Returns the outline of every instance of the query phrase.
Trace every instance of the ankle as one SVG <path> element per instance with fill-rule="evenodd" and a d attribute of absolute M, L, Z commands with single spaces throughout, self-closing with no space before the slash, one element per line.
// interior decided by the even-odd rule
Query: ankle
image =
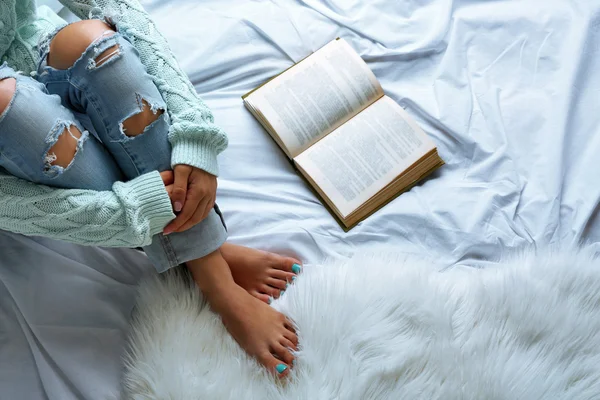
<path fill-rule="evenodd" d="M 200 259 L 191 260 L 185 264 L 190 271 L 194 280 L 203 293 L 208 299 L 230 291 L 235 284 L 228 265 L 218 250 Z"/>
<path fill-rule="evenodd" d="M 207 293 L 203 292 L 205 297 L 209 304 L 212 310 L 221 315 L 235 313 L 240 308 L 239 305 L 240 301 L 244 301 L 245 296 L 250 296 L 245 290 L 236 284 L 234 283 L 231 285 L 223 285 L 218 288 Z"/>

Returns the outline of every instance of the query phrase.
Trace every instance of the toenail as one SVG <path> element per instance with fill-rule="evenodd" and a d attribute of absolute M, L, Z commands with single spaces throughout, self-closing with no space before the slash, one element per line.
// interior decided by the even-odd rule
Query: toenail
<path fill-rule="evenodd" d="M 277 372 L 280 374 L 282 374 L 288 367 L 286 365 L 282 364 L 278 364 L 276 367 Z"/>
<path fill-rule="evenodd" d="M 280 296 L 282 296 L 285 292 L 285 290 L 283 290 L 280 292 Z"/>
<path fill-rule="evenodd" d="M 289 286 L 289 283 L 286 283 L 286 289 L 289 288 L 290 284 Z"/>
<path fill-rule="evenodd" d="M 271 304 L 273 300 L 272 296 L 271 298 L 270 296 L 268 299 L 268 304 Z"/>
<path fill-rule="evenodd" d="M 301 267 L 297 264 L 293 264 L 292 269 L 293 272 L 297 274 L 298 273 L 300 273 L 301 269 Z"/>
<path fill-rule="evenodd" d="M 294 276 L 291 278 L 291 279 L 293 283 L 296 279 L 296 276 Z"/>

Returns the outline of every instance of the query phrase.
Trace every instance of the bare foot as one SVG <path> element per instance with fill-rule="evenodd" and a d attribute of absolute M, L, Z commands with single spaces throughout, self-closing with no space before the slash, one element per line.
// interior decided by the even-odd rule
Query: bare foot
<path fill-rule="evenodd" d="M 187 266 L 192 274 L 194 280 L 202 291 L 214 311 L 220 315 L 225 326 L 232 336 L 249 355 L 253 356 L 267 368 L 280 376 L 284 376 L 288 374 L 294 360 L 291 350 L 297 350 L 298 339 L 293 327 L 285 316 L 251 295 L 243 288 L 235 283 L 232 277 L 230 269 L 218 250 L 204 257 L 187 262 Z"/>
<path fill-rule="evenodd" d="M 220 315 L 225 326 L 232 336 L 247 353 L 255 358 L 269 370 L 282 377 L 287 375 L 294 360 L 291 350 L 297 351 L 298 339 L 291 324 L 285 316 L 252 296 L 240 286 L 235 284 L 230 288 L 220 292 L 208 300 L 214 310 Z"/>
<path fill-rule="evenodd" d="M 264 302 L 269 303 L 270 298 L 278 298 L 292 282 L 297 274 L 301 271 L 301 263 L 297 259 L 282 256 L 272 253 L 232 244 L 226 243 L 219 249 L 230 268 L 233 277 L 236 283 L 245 289 L 253 296 Z"/>

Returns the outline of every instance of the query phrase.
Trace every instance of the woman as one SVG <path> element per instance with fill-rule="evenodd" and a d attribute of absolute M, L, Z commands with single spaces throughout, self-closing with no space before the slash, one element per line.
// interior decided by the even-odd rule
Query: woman
<path fill-rule="evenodd" d="M 287 374 L 293 361 L 291 350 L 297 347 L 297 335 L 285 317 L 268 306 L 270 298 L 279 296 L 301 270 L 297 260 L 225 243 L 226 233 L 221 215 L 215 203 L 217 166 L 216 157 L 227 145 L 226 135 L 213 123 L 212 116 L 176 63 L 165 41 L 138 3 L 131 0 L 62 0 L 63 4 L 83 20 L 67 25 L 47 8 L 37 9 L 33 1 L 1 0 L 0 5 L 0 57 L 4 63 L 0 68 L 0 228 L 21 234 L 46 236 L 86 245 L 125 247 L 142 246 L 159 273 L 185 263 L 205 296 L 238 343 L 266 367 L 281 375 Z"/>

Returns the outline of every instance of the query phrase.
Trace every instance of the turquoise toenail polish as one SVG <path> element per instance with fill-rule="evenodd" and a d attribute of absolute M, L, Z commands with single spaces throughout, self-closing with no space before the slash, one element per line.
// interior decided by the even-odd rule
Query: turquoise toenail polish
<path fill-rule="evenodd" d="M 278 364 L 276 367 L 277 372 L 280 374 L 282 374 L 288 367 L 286 365 L 282 364 Z"/>
<path fill-rule="evenodd" d="M 300 273 L 301 269 L 301 267 L 297 264 L 293 264 L 292 269 L 293 272 L 297 274 L 298 273 Z"/>
<path fill-rule="evenodd" d="M 285 292 L 285 290 L 283 290 L 280 292 L 280 296 L 282 296 Z"/>
<path fill-rule="evenodd" d="M 273 300 L 274 299 L 270 297 L 269 299 L 268 297 L 268 304 L 271 304 Z"/>
<path fill-rule="evenodd" d="M 293 283 L 296 279 L 296 276 L 294 276 L 291 278 L 291 279 Z"/>
<path fill-rule="evenodd" d="M 289 283 L 286 283 L 286 291 L 288 287 L 289 289 L 290 284 L 289 286 Z"/>

